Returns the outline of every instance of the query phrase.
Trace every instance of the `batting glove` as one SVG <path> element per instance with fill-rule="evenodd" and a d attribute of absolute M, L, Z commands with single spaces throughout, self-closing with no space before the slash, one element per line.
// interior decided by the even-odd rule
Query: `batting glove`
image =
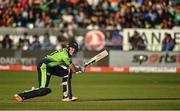
<path fill-rule="evenodd" d="M 78 69 L 79 67 L 79 71 L 75 73 L 78 74 L 86 72 L 85 71 L 85 67 L 83 66 L 77 66 Z"/>

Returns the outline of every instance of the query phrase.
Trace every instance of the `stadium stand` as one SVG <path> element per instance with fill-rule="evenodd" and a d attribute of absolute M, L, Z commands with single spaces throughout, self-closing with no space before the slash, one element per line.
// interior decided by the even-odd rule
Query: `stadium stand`
<path fill-rule="evenodd" d="M 79 28 L 87 28 L 90 24 L 96 25 L 96 28 L 106 28 L 117 25 L 120 29 L 121 27 L 126 28 L 126 27 L 131 28 L 135 27 L 136 28 L 160 28 L 164 29 L 168 28 L 172 28 L 177 25 L 179 25 L 180 15 L 180 9 L 175 0 L 150 0 L 152 1 L 146 0 L 3 0 L 5 1 L 0 3 L 1 8 L 0 9 L 0 26 L 3 27 L 54 27 L 67 28 L 68 25 L 73 25 Z"/>
<path fill-rule="evenodd" d="M 120 32 L 124 28 L 143 28 L 148 29 L 152 28 L 157 29 L 180 29 L 180 6 L 178 0 L 150 0 L 152 1 L 146 0 L 0 0 L 0 27 L 5 27 L 16 28 L 23 27 L 32 29 L 33 28 L 51 28 L 66 29 L 68 32 L 68 38 L 72 38 L 73 34 L 74 34 L 73 30 L 78 28 L 81 29 L 89 29 L 87 30 L 96 29 L 114 30 L 118 29 Z M 117 49 L 122 49 L 121 47 Z M 113 35 L 113 33 L 110 34 Z"/>

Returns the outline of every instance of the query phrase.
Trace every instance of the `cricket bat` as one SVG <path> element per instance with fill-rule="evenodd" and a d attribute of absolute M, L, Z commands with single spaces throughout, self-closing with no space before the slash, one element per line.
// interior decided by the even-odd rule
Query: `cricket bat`
<path fill-rule="evenodd" d="M 107 50 L 105 50 L 101 52 L 100 53 L 93 57 L 88 61 L 84 64 L 84 67 L 86 67 L 90 65 L 99 61 L 107 56 L 108 56 L 108 54 Z"/>

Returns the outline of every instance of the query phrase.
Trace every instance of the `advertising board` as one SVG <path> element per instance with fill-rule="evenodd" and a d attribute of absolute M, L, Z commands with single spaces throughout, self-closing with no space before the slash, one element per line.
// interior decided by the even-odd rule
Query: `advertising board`
<path fill-rule="evenodd" d="M 165 32 L 166 33 L 172 34 L 171 35 L 173 39 L 174 37 L 176 44 L 174 51 L 180 51 L 180 30 L 170 30 L 164 29 L 166 30 L 154 29 L 124 29 L 123 32 L 123 50 L 127 51 L 131 49 L 131 46 L 129 42 L 129 38 L 134 34 L 134 31 L 137 31 L 139 34 L 144 40 L 147 47 L 147 50 L 152 51 L 161 51 L 162 47 L 162 42 L 165 36 Z"/>
<path fill-rule="evenodd" d="M 180 53 L 178 52 L 157 52 L 139 51 L 110 51 L 109 62 L 110 60 L 110 66 L 116 67 L 133 66 L 143 66 L 164 67 L 176 67 L 180 66 Z"/>
<path fill-rule="evenodd" d="M 34 66 L 38 64 L 38 62 L 48 54 L 49 54 L 54 51 L 52 50 L 30 50 L 26 51 L 12 50 L 1 49 L 0 52 L 4 52 L 2 53 L 0 53 L 0 65 L 24 65 L 29 66 L 34 65 Z M 72 58 L 73 62 L 73 63 L 78 64 L 82 64 L 90 58 L 99 53 L 100 52 L 94 51 L 86 51 L 84 52 L 80 52 L 76 55 L 77 56 Z M 103 61 L 97 62 L 99 63 L 94 64 L 94 66 L 98 65 L 99 66 L 108 66 L 108 61 L 109 63 L 108 59 L 109 60 L 107 56 Z"/>

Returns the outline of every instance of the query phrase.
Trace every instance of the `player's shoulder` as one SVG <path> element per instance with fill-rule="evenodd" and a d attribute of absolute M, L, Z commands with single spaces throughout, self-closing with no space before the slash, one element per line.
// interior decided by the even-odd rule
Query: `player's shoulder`
<path fill-rule="evenodd" d="M 63 48 L 62 50 L 61 48 L 62 52 L 66 52 L 67 54 L 68 50 L 67 48 Z"/>
<path fill-rule="evenodd" d="M 62 57 L 66 64 L 68 64 L 72 63 L 71 57 L 70 57 L 68 53 L 68 49 L 66 48 L 61 49 L 63 50 L 63 57 Z"/>
<path fill-rule="evenodd" d="M 64 48 L 59 51 L 65 55 L 68 55 L 68 49 L 66 48 Z"/>
<path fill-rule="evenodd" d="M 70 58 L 68 53 L 68 49 L 67 48 L 63 48 L 61 52 L 63 53 L 64 58 Z"/>

